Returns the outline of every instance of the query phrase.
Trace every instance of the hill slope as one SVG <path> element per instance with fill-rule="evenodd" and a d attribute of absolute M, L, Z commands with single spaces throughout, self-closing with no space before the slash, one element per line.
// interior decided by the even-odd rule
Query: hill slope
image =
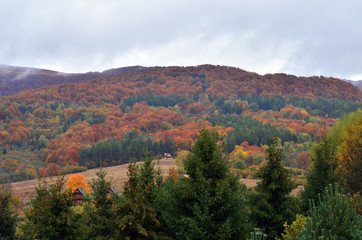
<path fill-rule="evenodd" d="M 104 72 L 104 77 L 92 79 L 78 83 L 65 83 L 21 92 L 17 94 L 0 98 L 0 146 L 4 153 L 0 157 L 0 176 L 10 176 L 11 180 L 27 179 L 39 174 L 44 176 L 54 174 L 65 168 L 79 165 L 89 168 L 127 163 L 131 159 L 142 159 L 144 151 L 149 151 L 153 157 L 169 151 L 172 155 L 181 150 L 189 150 L 199 131 L 202 126 L 217 131 L 233 161 L 239 160 L 245 162 L 246 167 L 257 166 L 264 162 L 263 147 L 273 135 L 279 137 L 286 153 L 285 165 L 292 167 L 307 168 L 309 159 L 308 152 L 311 142 L 316 140 L 334 123 L 335 119 L 361 107 L 362 93 L 357 87 L 335 78 L 313 77 L 299 77 L 283 74 L 268 74 L 263 76 L 236 68 L 223 66 L 204 65 L 195 67 L 158 67 L 144 69 L 140 66 L 126 70 L 116 69 Z M 253 174 L 248 171 L 245 177 Z"/>
<path fill-rule="evenodd" d="M 12 95 L 22 91 L 40 88 L 45 86 L 54 85 L 58 85 L 64 83 L 78 83 L 86 81 L 91 79 L 100 78 L 106 76 L 117 75 L 122 74 L 128 72 L 139 71 L 145 68 L 144 67 L 138 66 L 106 70 L 101 73 L 99 72 L 77 73 L 64 73 L 48 70 L 34 68 L 20 67 L 10 66 L 4 65 L 0 65 L 0 96 Z"/>
<path fill-rule="evenodd" d="M 353 81 L 344 79 L 342 80 L 345 81 L 354 85 L 355 86 L 357 86 L 361 91 L 362 89 L 362 80 Z"/>

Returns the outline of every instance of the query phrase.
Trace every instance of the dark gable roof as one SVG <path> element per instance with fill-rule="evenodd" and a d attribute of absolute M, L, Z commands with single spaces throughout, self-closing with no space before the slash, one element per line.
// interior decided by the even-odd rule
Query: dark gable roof
<path fill-rule="evenodd" d="M 113 193 L 119 197 L 121 197 L 120 193 L 114 188 L 116 187 L 111 187 L 110 189 Z"/>
<path fill-rule="evenodd" d="M 80 187 L 75 190 L 77 190 L 78 189 L 83 196 L 85 197 L 89 196 L 88 195 L 83 188 L 84 187 Z"/>

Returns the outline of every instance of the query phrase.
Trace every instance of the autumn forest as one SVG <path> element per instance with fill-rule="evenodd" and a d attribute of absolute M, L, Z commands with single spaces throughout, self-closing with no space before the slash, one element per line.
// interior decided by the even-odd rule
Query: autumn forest
<path fill-rule="evenodd" d="M 279 137 L 286 154 L 285 165 L 292 168 L 305 169 L 309 166 L 309 151 L 311 143 L 318 140 L 334 123 L 336 119 L 361 107 L 361 92 L 352 85 L 334 78 L 314 77 L 305 78 L 282 74 L 266 75 L 262 76 L 235 68 L 209 65 L 183 68 L 184 67 L 152 68 L 116 74 L 108 74 L 104 77 L 80 83 L 65 83 L 22 92 L 1 98 L 0 113 L 0 142 L 2 153 L 0 163 L 0 175 L 14 181 L 25 180 L 41 176 L 55 175 L 61 172 L 74 171 L 97 167 L 126 163 L 131 159 L 140 159 L 145 151 L 149 151 L 152 156 L 158 156 L 168 151 L 173 155 L 182 150 L 189 151 L 201 127 L 216 129 L 222 142 L 234 162 L 244 161 L 244 169 L 251 167 L 256 168 L 264 162 L 264 147 L 272 136 Z M 244 177 L 252 177 L 252 173 Z"/>

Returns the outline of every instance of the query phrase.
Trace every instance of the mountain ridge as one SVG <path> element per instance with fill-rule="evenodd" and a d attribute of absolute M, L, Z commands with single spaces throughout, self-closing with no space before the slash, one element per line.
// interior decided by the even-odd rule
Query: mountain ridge
<path fill-rule="evenodd" d="M 232 69 L 254 78 L 259 79 L 281 78 L 286 79 L 288 84 L 292 83 L 297 80 L 304 79 L 312 79 L 316 81 L 323 79 L 328 79 L 332 81 L 337 81 L 346 82 L 357 88 L 361 91 L 362 84 L 353 82 L 353 81 L 330 77 L 318 76 L 313 76 L 307 77 L 291 75 L 292 74 L 279 73 L 260 75 L 253 72 L 249 72 L 239 68 L 227 66 L 218 66 L 206 64 L 197 66 L 183 67 L 176 66 L 164 67 L 144 67 L 139 65 L 108 69 L 101 72 L 69 73 L 55 71 L 51 70 L 35 68 L 12 66 L 4 65 L 0 64 L 0 96 L 7 96 L 15 94 L 25 90 L 31 90 L 47 86 L 59 85 L 65 83 L 79 83 L 104 78 L 108 78 L 129 73 L 135 73 L 149 69 L 163 69 L 166 73 L 168 68 L 171 71 L 179 71 L 176 69 L 194 69 L 194 72 L 197 72 L 197 69 L 210 68 L 217 68 L 224 69 L 221 71 L 227 71 L 228 69 Z M 194 75 L 197 73 L 190 73 Z M 175 75 L 171 73 L 170 75 Z"/>
<path fill-rule="evenodd" d="M 136 71 L 140 71 L 147 68 L 140 66 L 135 66 L 125 67 L 110 69 L 100 72 L 72 73 L 59 72 L 57 71 L 44 69 L 27 67 L 12 66 L 0 64 L 0 96 L 7 96 L 12 95 L 25 90 L 30 90 L 53 85 L 57 85 L 65 83 L 78 83 L 87 81 L 93 79 L 100 78 L 106 76 L 116 75 L 123 74 L 129 72 Z"/>
<path fill-rule="evenodd" d="M 352 84 L 352 85 L 357 86 L 362 92 L 362 80 L 356 80 L 354 81 L 346 79 L 340 79 L 342 80 Z"/>

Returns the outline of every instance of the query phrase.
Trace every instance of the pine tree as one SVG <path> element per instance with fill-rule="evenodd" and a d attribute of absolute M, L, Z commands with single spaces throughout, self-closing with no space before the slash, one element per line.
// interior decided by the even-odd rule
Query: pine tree
<path fill-rule="evenodd" d="M 311 206 L 308 215 L 307 221 L 298 239 L 302 240 L 315 239 L 335 239 L 362 240 L 362 216 L 357 213 L 356 209 L 351 201 L 350 195 L 346 195 L 336 187 L 329 186 L 322 195 L 318 194 L 319 203 L 317 207 L 314 200 L 310 201 Z M 359 204 L 361 204 L 361 199 L 359 199 Z"/>
<path fill-rule="evenodd" d="M 268 235 L 268 239 L 273 239 L 280 236 L 283 231 L 283 226 L 284 222 L 290 222 L 295 214 L 293 212 L 292 199 L 289 195 L 294 187 L 294 185 L 287 171 L 282 164 L 282 149 L 276 147 L 277 139 L 271 139 L 271 144 L 267 150 L 267 165 L 258 172 L 261 179 L 256 188 L 256 194 L 252 195 L 251 200 L 252 212 L 251 216 L 253 220 L 259 228 L 264 229 L 264 232 Z"/>
<path fill-rule="evenodd" d="M 184 161 L 185 171 L 188 177 L 181 177 L 180 181 L 166 183 L 167 191 L 163 193 L 167 200 L 161 210 L 162 220 L 167 227 L 167 232 L 170 237 L 178 239 L 203 239 L 207 240 L 218 239 L 246 239 L 247 232 L 246 227 L 246 213 L 243 194 L 245 187 L 239 183 L 239 178 L 231 173 L 229 169 L 229 162 L 221 147 L 217 143 L 217 136 L 202 128 L 191 152 Z"/>
<path fill-rule="evenodd" d="M 13 206 L 12 205 L 12 195 L 11 191 L 7 190 L 5 184 L 1 184 L 0 195 L 0 239 L 6 239 L 10 240 L 14 239 L 14 236 L 16 228 L 17 215 Z"/>

